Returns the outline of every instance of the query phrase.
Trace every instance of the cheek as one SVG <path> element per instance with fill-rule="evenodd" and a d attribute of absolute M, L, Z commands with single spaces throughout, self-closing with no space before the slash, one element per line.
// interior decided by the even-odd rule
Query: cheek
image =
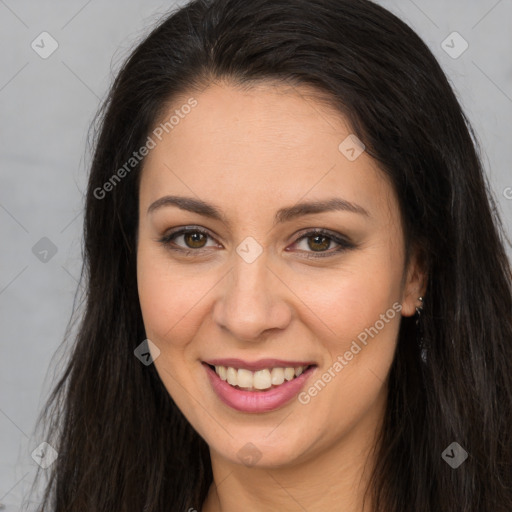
<path fill-rule="evenodd" d="M 170 317 L 169 312 L 174 310 L 174 305 L 173 295 L 169 293 L 166 276 L 161 267 L 156 259 L 151 257 L 150 251 L 146 250 L 143 246 L 139 248 L 137 258 L 137 284 L 140 304 L 147 335 L 151 339 L 155 334 L 160 333 L 171 328 Z"/>
<path fill-rule="evenodd" d="M 185 348 L 201 326 L 204 306 L 210 293 L 219 279 L 205 268 L 201 269 L 193 265 L 181 265 L 172 264 L 168 256 L 157 249 L 141 244 L 138 250 L 137 261 L 137 278 L 139 298 L 142 314 L 147 336 L 158 344 L 161 350 L 169 350 Z"/>
<path fill-rule="evenodd" d="M 321 332 L 318 342 L 326 352 L 322 366 L 315 377 L 298 397 L 302 408 L 301 425 L 305 430 L 318 431 L 326 446 L 339 436 L 359 429 L 361 435 L 372 435 L 372 426 L 382 412 L 386 394 L 386 381 L 394 357 L 401 318 L 399 302 L 393 300 L 397 295 L 390 283 L 385 286 L 378 288 L 371 282 L 353 277 L 341 284 L 331 296 L 332 301 L 324 302 L 325 306 L 316 323 Z M 330 327 L 328 334 L 325 328 L 324 323 Z M 317 329 L 310 323 L 310 329 Z"/>
<path fill-rule="evenodd" d="M 336 383 L 332 388 L 342 388 L 342 393 L 362 397 L 366 392 L 375 393 L 385 380 L 393 359 L 401 318 L 398 286 L 396 290 L 390 282 L 379 288 L 374 281 L 354 278 L 344 281 L 330 295 L 328 301 L 323 297 L 310 297 L 311 309 L 318 313 L 309 328 L 318 334 L 319 342 L 330 356 L 323 361 L 324 368 L 331 369 L 331 375 L 336 373 Z"/>
<path fill-rule="evenodd" d="M 170 395 L 193 424 L 195 418 L 188 415 L 193 414 L 188 402 L 189 398 L 188 392 L 194 387 L 193 373 L 187 363 L 188 359 L 186 352 L 192 345 L 190 344 L 200 320 L 195 321 L 198 314 L 198 302 L 208 289 L 203 279 L 190 277 L 179 272 L 176 266 L 171 266 L 166 256 L 153 248 L 142 244 L 138 247 L 137 262 L 137 274 L 139 298 L 146 335 L 160 350 L 160 355 L 155 359 L 154 364 L 162 382 Z M 189 390 L 185 392 L 183 386 Z"/>
<path fill-rule="evenodd" d="M 302 275 L 300 279 L 290 273 L 286 279 L 294 284 L 293 288 L 303 303 L 302 310 L 305 318 L 309 318 L 310 326 L 320 339 L 327 341 L 332 355 L 342 350 L 361 334 L 362 339 L 367 329 L 377 324 L 378 331 L 390 331 L 387 327 L 391 324 L 398 325 L 401 317 L 400 312 L 402 270 L 400 253 L 391 258 L 389 247 L 374 247 L 370 250 L 353 254 L 338 269 L 307 276 Z M 388 334 L 393 339 L 393 332 Z"/>
<path fill-rule="evenodd" d="M 139 299 L 147 335 L 149 339 L 154 338 L 155 342 L 164 340 L 174 330 L 177 320 L 185 315 L 188 308 L 188 301 L 182 286 L 180 277 L 175 274 L 165 262 L 163 257 L 141 243 L 138 250 L 137 261 L 137 278 Z"/>
<path fill-rule="evenodd" d="M 308 313 L 309 329 L 317 335 L 319 345 L 323 345 L 329 356 L 323 360 L 322 370 L 317 379 L 321 380 L 304 398 L 304 403 L 309 400 L 316 401 L 316 405 L 327 418 L 356 418 L 374 402 L 382 389 L 393 360 L 401 318 L 401 283 L 402 271 L 400 253 L 393 259 L 386 251 L 374 249 L 344 267 L 343 271 L 313 281 L 307 280 L 308 285 L 298 292 L 298 296 L 305 297 L 305 306 L 315 314 Z M 313 398 L 321 394 L 323 399 Z"/>

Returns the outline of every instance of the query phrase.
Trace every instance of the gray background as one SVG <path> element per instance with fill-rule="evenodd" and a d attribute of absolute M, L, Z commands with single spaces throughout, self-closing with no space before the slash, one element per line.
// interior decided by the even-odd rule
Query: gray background
<path fill-rule="evenodd" d="M 104 96 L 117 69 L 132 47 L 175 2 L 74 0 L 65 2 L 0 0 L 0 31 L 3 50 L 0 54 L 0 153 L 1 157 L 0 224 L 2 247 L 0 254 L 0 315 L 1 321 L 0 400 L 0 501 L 11 511 L 17 510 L 32 483 L 37 465 L 30 454 L 43 440 L 34 435 L 34 422 L 54 381 L 57 362 L 53 356 L 64 335 L 71 312 L 81 264 L 81 237 L 83 196 L 90 157 L 86 149 L 87 132 L 100 101 Z M 380 0 L 381 4 L 393 11 L 417 31 L 430 47 L 447 73 L 476 131 L 484 153 L 484 163 L 509 236 L 512 230 L 512 147 L 510 143 L 512 110 L 512 0 Z M 455 30 L 470 44 L 468 50 L 455 60 L 443 50 L 442 43 Z M 31 48 L 32 40 L 42 46 L 40 35 L 45 30 L 59 43 L 56 51 L 45 60 Z M 58 252 L 34 254 L 33 247 L 39 242 L 39 252 L 45 249 L 42 238 L 47 236 Z M 449 39 L 446 44 L 454 47 L 451 52 L 461 50 L 461 41 Z M 45 52 L 50 48 L 49 39 L 45 39 Z"/>

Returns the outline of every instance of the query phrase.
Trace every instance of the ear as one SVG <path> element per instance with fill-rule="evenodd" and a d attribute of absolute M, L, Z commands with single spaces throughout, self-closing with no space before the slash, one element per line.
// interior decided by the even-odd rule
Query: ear
<path fill-rule="evenodd" d="M 401 314 L 406 317 L 413 316 L 416 312 L 416 308 L 422 307 L 422 301 L 418 299 L 425 296 L 428 281 L 426 261 L 419 249 L 414 249 L 411 253 L 407 267 L 405 270 L 405 277 L 402 296 L 402 307 Z"/>

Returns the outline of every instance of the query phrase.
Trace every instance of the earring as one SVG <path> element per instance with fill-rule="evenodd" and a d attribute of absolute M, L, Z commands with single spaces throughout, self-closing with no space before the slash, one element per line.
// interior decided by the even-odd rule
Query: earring
<path fill-rule="evenodd" d="M 420 306 L 417 306 L 416 309 L 417 318 L 416 319 L 416 326 L 417 324 L 418 326 L 421 315 L 421 313 L 423 309 L 423 301 L 424 301 L 423 297 L 418 297 L 418 299 L 420 302 Z"/>
<path fill-rule="evenodd" d="M 416 306 L 416 321 L 417 339 L 421 354 L 421 358 L 425 364 L 427 361 L 427 350 L 425 346 L 423 335 L 423 329 L 420 320 L 424 304 L 423 305 L 424 300 L 423 297 L 417 297 L 420 302 L 420 306 Z"/>

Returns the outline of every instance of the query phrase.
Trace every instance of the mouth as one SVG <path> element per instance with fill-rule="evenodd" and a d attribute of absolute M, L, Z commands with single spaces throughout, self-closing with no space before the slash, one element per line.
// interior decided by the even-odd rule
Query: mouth
<path fill-rule="evenodd" d="M 217 374 L 220 379 L 236 389 L 253 392 L 265 392 L 279 387 L 285 383 L 295 379 L 317 365 L 315 364 L 303 364 L 296 366 L 278 366 L 263 368 L 255 371 L 245 368 L 215 364 L 203 363 Z"/>
<path fill-rule="evenodd" d="M 253 371 L 240 365 L 232 366 L 226 366 L 228 360 L 222 360 L 223 364 L 218 365 L 219 361 L 202 362 L 212 389 L 219 400 L 231 408 L 244 413 L 263 413 L 273 411 L 282 407 L 291 402 L 293 398 L 297 396 L 315 372 L 318 366 L 315 362 L 288 366 L 292 362 L 287 362 L 281 366 L 269 364 L 268 360 L 264 363 L 268 366 L 263 368 L 263 362 L 244 365 L 259 368 Z M 282 364 L 282 360 L 278 363 L 273 360 L 273 364 Z M 234 364 L 232 359 L 229 364 Z"/>

